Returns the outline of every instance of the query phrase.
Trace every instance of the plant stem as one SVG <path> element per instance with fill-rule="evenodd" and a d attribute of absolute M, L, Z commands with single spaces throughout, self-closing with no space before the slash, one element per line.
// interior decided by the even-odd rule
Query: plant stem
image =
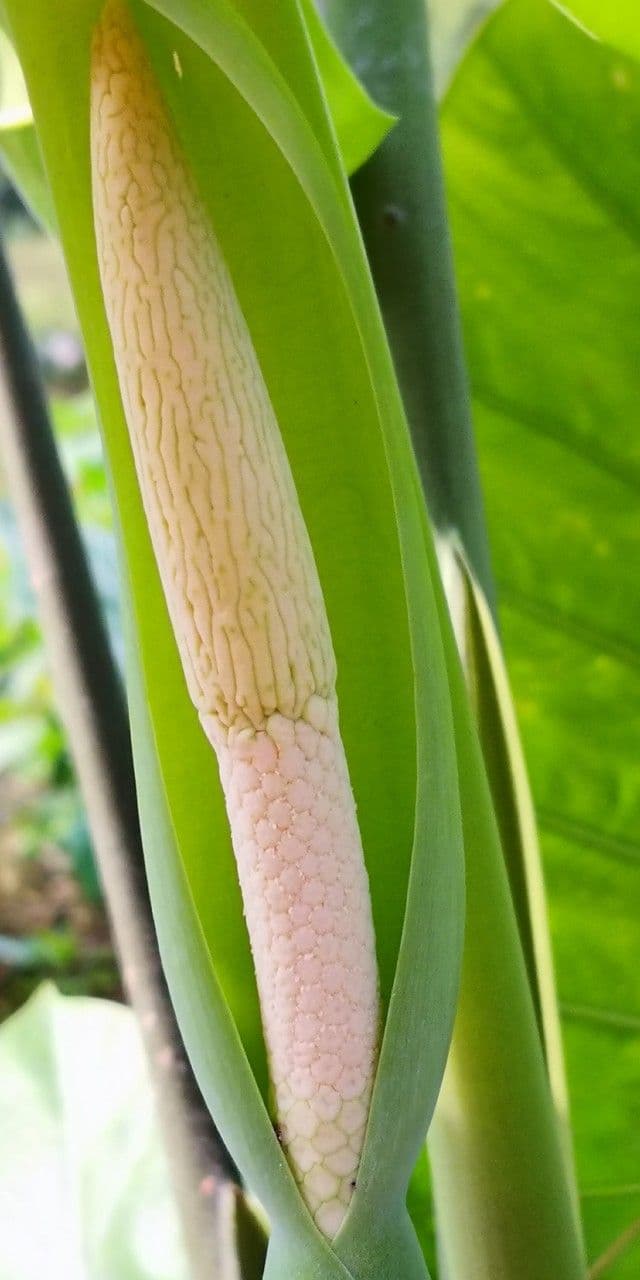
<path fill-rule="evenodd" d="M 186 1059 L 160 964 L 144 868 L 126 702 L 60 461 L 33 349 L 17 300 L 4 250 L 0 242 L 0 368 L 9 402 L 0 414 L 0 436 L 11 495 L 17 513 L 51 663 L 59 708 L 68 734 L 85 803 L 124 983 L 140 1022 L 158 1099 L 158 1106 L 193 1280 L 208 1280 L 214 1274 L 224 1280 L 253 1280 L 261 1275 L 264 1247 L 259 1226 L 245 1214 L 243 1232 L 256 1235 L 258 1257 L 247 1248 L 253 1263 L 241 1272 L 236 1258 L 236 1202 L 240 1192 L 237 1173 L 202 1100 Z"/>
<path fill-rule="evenodd" d="M 352 191 L 392 350 L 430 514 L 437 531 L 455 529 L 495 617 L 495 595 L 473 434 L 444 189 L 435 105 L 426 40 L 425 0 L 324 0 L 323 8 L 342 51 L 377 103 L 399 116 L 399 121 L 368 163 L 352 178 Z"/>

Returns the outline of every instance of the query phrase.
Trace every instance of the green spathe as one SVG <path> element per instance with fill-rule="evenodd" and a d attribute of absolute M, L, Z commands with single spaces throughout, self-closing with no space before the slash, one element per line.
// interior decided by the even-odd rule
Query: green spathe
<path fill-rule="evenodd" d="M 343 1255 L 357 1280 L 388 1280 L 423 1268 L 402 1203 L 438 1088 L 455 1002 L 461 934 L 461 850 L 450 706 L 438 625 L 413 484 L 414 468 L 393 372 L 344 178 L 297 5 L 287 0 L 267 17 L 263 4 L 188 1 L 163 5 L 164 18 L 146 4 L 132 5 L 183 146 L 221 241 L 280 424 L 320 573 L 340 674 L 341 721 L 369 870 L 383 998 L 388 1011 L 369 1124 L 352 1210 L 332 1254 L 313 1228 L 274 1135 L 266 1105 L 265 1061 L 252 970 L 216 769 L 186 695 L 137 492 L 97 278 L 88 168 L 88 43 L 100 6 L 65 0 L 53 12 L 43 0 L 24 10 L 12 0 L 10 18 L 27 79 L 92 365 L 122 529 L 123 568 L 129 587 L 130 686 L 135 755 L 151 887 L 167 975 L 195 1071 L 228 1145 L 272 1218 L 275 1250 L 326 1267 Z M 381 1224 L 388 1248 L 366 1251 Z"/>

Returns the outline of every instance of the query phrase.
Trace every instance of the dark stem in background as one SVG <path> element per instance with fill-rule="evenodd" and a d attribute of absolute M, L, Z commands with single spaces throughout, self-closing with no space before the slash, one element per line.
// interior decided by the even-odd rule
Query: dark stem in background
<path fill-rule="evenodd" d="M 346 58 L 376 101 L 400 119 L 370 161 L 352 178 L 352 190 L 406 408 L 430 514 L 437 530 L 456 529 L 471 565 L 495 616 L 495 595 L 474 442 L 446 209 L 435 103 L 428 55 L 424 0 L 320 0 L 330 27 Z"/>
<path fill-rule="evenodd" d="M 50 658 L 60 711 L 69 737 L 86 808 L 123 979 L 141 1026 L 157 1093 L 160 1119 L 190 1262 L 193 1280 L 253 1280 L 262 1274 L 265 1246 L 261 1231 L 244 1206 L 237 1173 L 202 1100 L 185 1055 L 160 964 L 144 867 L 126 703 L 56 446 L 33 348 L 17 301 L 3 248 L 0 242 L 0 369 L 11 407 L 0 414 L 0 437 L 12 500 L 15 505 Z"/>

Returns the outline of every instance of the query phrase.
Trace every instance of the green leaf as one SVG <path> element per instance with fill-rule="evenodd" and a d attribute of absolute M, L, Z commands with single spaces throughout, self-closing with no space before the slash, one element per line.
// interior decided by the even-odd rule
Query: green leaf
<path fill-rule="evenodd" d="M 2 1190 L 0 1214 L 0 1277 L 4 1280 L 39 1280 L 44 1274 L 107 1276 L 127 1280 L 186 1280 L 187 1271 L 163 1153 L 159 1140 L 145 1057 L 132 1011 L 105 1000 L 61 997 L 52 986 L 42 986 L 29 1003 L 0 1028 L 0 1127 L 3 1137 L 0 1155 Z"/>
<path fill-rule="evenodd" d="M 558 1138 L 556 1117 L 550 1105 L 548 1084 L 509 885 L 505 875 L 498 823 L 464 677 L 453 643 L 447 650 L 453 704 L 466 860 L 467 906 L 462 980 L 451 1052 L 429 1137 L 437 1224 L 448 1276 L 457 1280 L 475 1272 L 478 1278 L 544 1280 L 553 1272 L 565 1280 L 584 1280 L 584 1260 L 568 1191 L 566 1165 Z M 444 619 L 449 613 L 443 595 L 439 605 Z"/>
<path fill-rule="evenodd" d="M 23 117 L 29 120 L 31 115 L 27 92 L 19 61 L 9 39 L 4 30 L 0 30 L 0 120 L 6 115 Z M 0 6 L 0 24 L 4 24 L 4 15 Z"/>
<path fill-rule="evenodd" d="M 343 59 L 320 18 L 312 0 L 304 0 L 305 19 L 345 170 L 349 174 L 355 172 L 378 147 L 395 122 L 394 116 L 378 107 L 366 92 Z M 43 165 L 25 85 L 15 53 L 5 33 L 0 30 L 0 152 L 6 169 L 41 225 L 50 231 L 55 231 L 55 216 L 48 182 Z"/>
<path fill-rule="evenodd" d="M 429 18 L 431 53 L 435 92 L 438 100 L 443 97 L 458 66 L 485 21 L 503 0 L 425 0 Z"/>
<path fill-rule="evenodd" d="M 640 1079 L 640 989 L 637 979 L 637 921 L 640 908 L 637 787 L 630 763 L 635 757 L 638 729 L 637 495 L 640 476 L 636 413 L 640 345 L 636 303 L 640 284 L 640 164 L 636 142 L 640 127 L 640 73 L 636 64 L 590 39 L 552 7 L 533 0 L 515 0 L 492 21 L 464 64 L 443 111 L 443 139 L 466 341 L 506 650 L 541 829 L 566 1046 L 577 1162 L 589 1253 L 595 1258 L 638 1214 L 638 1083 Z M 609 1273 L 613 1280 L 638 1274 L 638 1244 Z"/>
<path fill-rule="evenodd" d="M 358 1276 L 424 1275 L 424 1266 L 402 1205 L 406 1188 L 437 1093 L 453 1015 L 461 939 L 461 846 L 450 704 L 407 430 L 338 151 L 296 2 L 289 0 L 274 9 L 252 0 L 173 0 L 132 6 L 179 135 L 223 247 L 276 410 L 317 559 L 338 660 L 341 721 L 370 874 L 383 998 L 389 1009 L 369 1129 L 352 1213 L 333 1251 L 316 1234 L 284 1161 L 268 1117 L 266 1069 L 254 980 L 226 818 L 214 760 L 187 695 L 146 530 L 123 418 L 97 276 L 88 167 L 88 69 L 90 33 L 101 6 L 93 0 L 64 0 L 53 13 L 46 0 L 25 7 L 11 0 L 10 14 L 36 117 L 86 340 L 121 520 L 124 577 L 127 585 L 132 723 L 150 881 L 166 971 L 196 1073 L 223 1135 L 274 1222 L 270 1275 L 292 1275 L 345 1276 L 341 1259 Z"/>
<path fill-rule="evenodd" d="M 376 105 L 345 62 L 322 21 L 312 0 L 303 0 L 304 16 L 346 174 L 351 174 L 361 167 L 381 143 L 395 123 L 395 117 Z M 55 216 L 47 179 L 43 165 L 25 85 L 15 53 L 5 33 L 0 30 L 0 153 L 7 171 L 43 227 L 50 231 L 55 231 Z"/>
<path fill-rule="evenodd" d="M 53 228 L 55 221 L 51 199 L 33 124 L 30 106 L 19 63 L 10 41 L 4 31 L 0 27 L 0 154 L 4 167 L 20 191 L 34 214 L 49 231 Z"/>
<path fill-rule="evenodd" d="M 616 0 L 615 5 L 606 5 L 597 0 L 570 0 L 566 3 L 554 0 L 562 11 L 573 18 L 590 34 L 626 55 L 640 60 L 640 25 L 638 21 L 638 12 L 635 0 Z"/>
<path fill-rule="evenodd" d="M 0 119 L 0 150 L 3 166 L 35 217 L 46 231 L 55 231 L 55 217 L 48 184 L 43 167 L 35 129 L 29 121 L 8 116 Z"/>
<path fill-rule="evenodd" d="M 350 175 L 363 165 L 381 143 L 395 123 L 395 117 L 377 106 L 357 79 L 340 53 L 318 13 L 314 0 L 303 0 L 303 11 L 319 73 L 336 134 L 337 141 L 345 170 Z"/>
<path fill-rule="evenodd" d="M 495 809 L 527 972 L 563 1145 L 572 1193 L 575 1185 L 566 1078 L 537 824 L 521 741 L 500 640 L 486 599 L 456 538 L 445 535 L 439 541 L 439 556 L 445 584 L 447 565 L 458 581 L 463 595 L 459 619 L 465 633 L 458 640 Z M 447 591 L 450 608 L 453 600 Z"/>

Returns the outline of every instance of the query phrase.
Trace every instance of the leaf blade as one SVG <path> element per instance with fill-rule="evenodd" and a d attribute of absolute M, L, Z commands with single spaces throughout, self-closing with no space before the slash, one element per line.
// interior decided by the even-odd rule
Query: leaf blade
<path fill-rule="evenodd" d="M 633 427 L 638 349 L 635 299 L 638 277 L 637 157 L 631 139 L 637 130 L 639 95 L 637 66 L 587 37 L 551 7 L 509 4 L 484 33 L 452 89 L 443 113 L 444 147 L 478 438 L 498 581 L 504 639 L 540 823 L 565 1038 L 578 1170 L 589 1253 L 600 1254 L 625 1224 L 614 1209 L 637 1154 L 630 1083 L 640 1071 L 637 1038 L 630 1024 L 613 1039 L 603 1023 L 586 1019 L 594 1004 L 624 1018 L 638 1014 L 634 959 L 638 890 L 634 873 L 638 811 L 629 766 L 637 733 L 637 594 L 632 575 L 639 450 Z M 605 1109 L 604 1098 L 620 1096 L 620 1109 Z M 620 1163 L 602 1154 L 616 1146 Z M 624 1267 L 638 1266 L 632 1250 Z"/>

